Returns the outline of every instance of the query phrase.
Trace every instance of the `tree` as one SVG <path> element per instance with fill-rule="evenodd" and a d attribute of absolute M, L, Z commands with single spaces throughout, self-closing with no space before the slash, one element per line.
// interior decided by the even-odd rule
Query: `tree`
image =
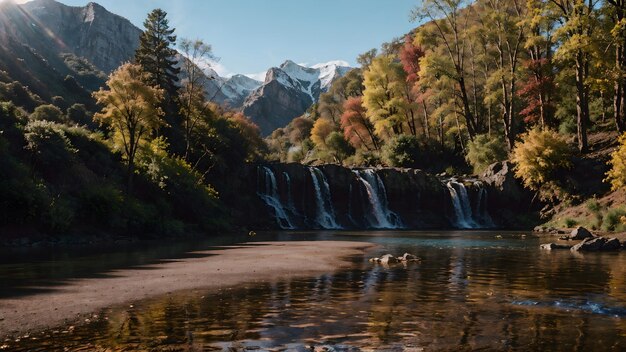
<path fill-rule="evenodd" d="M 335 129 L 334 124 L 330 121 L 324 118 L 320 118 L 315 122 L 311 131 L 311 139 L 317 148 L 324 149 L 326 146 L 326 139 Z"/>
<path fill-rule="evenodd" d="M 482 172 L 489 166 L 494 163 L 502 161 L 506 159 L 508 155 L 504 141 L 500 138 L 491 137 L 487 134 L 483 134 L 476 136 L 475 140 L 468 142 L 468 152 L 465 159 L 472 165 L 475 174 L 478 174 Z"/>
<path fill-rule="evenodd" d="M 107 89 L 102 88 L 93 94 L 98 104 L 102 106 L 102 110 L 94 115 L 94 120 L 109 126 L 113 132 L 112 140 L 115 147 L 120 150 L 127 164 L 127 192 L 131 193 L 133 176 L 135 169 L 135 160 L 138 149 L 142 142 L 146 141 L 154 131 L 164 124 L 160 117 L 164 114 L 159 106 L 164 94 L 162 89 L 148 85 L 144 82 L 150 81 L 149 74 L 143 71 L 140 65 L 127 63 L 121 66 L 110 75 L 106 83 Z"/>
<path fill-rule="evenodd" d="M 416 135 L 417 128 L 415 117 L 416 106 L 415 102 L 408 99 L 407 90 L 406 72 L 402 69 L 402 65 L 391 56 L 378 56 L 364 73 L 364 87 L 363 105 L 367 110 L 368 116 L 373 125 L 376 135 L 383 140 L 405 133 Z"/>
<path fill-rule="evenodd" d="M 148 16 L 144 23 L 145 30 L 140 37 L 140 42 L 135 54 L 135 62 L 141 66 L 144 71 L 151 75 L 145 77 L 149 85 L 158 87 L 164 90 L 168 100 L 172 99 L 176 96 L 179 68 L 177 69 L 176 50 L 171 47 L 176 44 L 175 28 L 170 29 L 167 17 L 167 13 L 161 9 L 154 9 Z"/>
<path fill-rule="evenodd" d="M 517 78 L 520 56 L 523 45 L 524 34 L 525 30 L 522 19 L 524 15 L 523 8 L 518 0 L 487 0 L 484 4 L 481 22 L 485 32 L 486 42 L 491 44 L 495 50 L 492 54 L 495 69 L 487 81 L 498 82 L 498 87 L 493 93 L 497 98 L 493 99 L 500 101 L 504 134 L 509 150 L 513 148 L 516 138 L 518 122 L 516 118 Z"/>
<path fill-rule="evenodd" d="M 333 131 L 326 137 L 325 144 L 327 148 L 332 155 L 336 162 L 341 163 L 350 155 L 354 153 L 354 148 L 346 141 L 341 133 L 337 131 Z"/>
<path fill-rule="evenodd" d="M 185 77 L 183 81 L 182 87 L 179 91 L 179 98 L 180 111 L 185 139 L 185 150 L 184 157 L 189 163 L 189 158 L 192 146 L 192 135 L 201 119 L 207 112 L 209 108 L 209 104 L 205 96 L 204 86 L 209 79 L 202 71 L 198 65 L 207 60 L 213 58 L 211 46 L 206 44 L 201 40 L 196 40 L 182 39 L 179 46 L 184 57 L 182 61 L 182 72 Z"/>
<path fill-rule="evenodd" d="M 447 76 L 455 81 L 461 103 L 461 110 L 471 139 L 482 131 L 470 106 L 470 98 L 468 93 L 465 68 L 467 44 L 466 31 L 470 9 L 466 8 L 471 4 L 466 0 L 424 0 L 420 6 L 413 10 L 412 17 L 416 19 L 430 21 L 427 25 L 422 26 L 419 32 L 420 41 L 438 45 L 441 49 L 441 59 L 446 59 L 450 62 L 442 64 L 443 70 L 439 70 L 438 74 Z"/>
<path fill-rule="evenodd" d="M 364 148 L 370 151 L 380 149 L 378 139 L 374 133 L 372 124 L 368 119 L 366 115 L 366 110 L 362 105 L 363 100 L 361 96 L 348 98 L 344 103 L 343 108 L 344 111 L 341 117 L 341 127 L 344 133 L 344 137 L 354 147 L 358 149 Z"/>
<path fill-rule="evenodd" d="M 619 147 L 611 154 L 611 158 L 609 162 L 611 168 L 606 175 L 607 177 L 605 181 L 610 182 L 613 190 L 617 190 L 626 187 L 626 133 L 619 138 Z"/>
<path fill-rule="evenodd" d="M 606 3 L 609 5 L 611 18 L 613 26 L 611 30 L 611 34 L 615 57 L 614 76 L 614 119 L 617 130 L 621 133 L 626 132 L 626 0 L 606 0 Z"/>
<path fill-rule="evenodd" d="M 367 69 L 377 55 L 378 51 L 374 48 L 366 52 L 361 54 L 357 57 L 357 61 L 361 66 L 363 70 Z"/>
<path fill-rule="evenodd" d="M 594 29 L 597 25 L 596 16 L 596 0 L 549 0 L 552 5 L 553 13 L 558 16 L 560 24 L 554 33 L 562 42 L 555 54 L 555 59 L 566 62 L 573 62 L 575 68 L 576 90 L 577 130 L 578 151 L 584 152 L 588 149 L 587 132 L 590 116 L 589 107 L 590 93 L 589 84 L 590 62 L 592 58 L 594 47 Z"/>

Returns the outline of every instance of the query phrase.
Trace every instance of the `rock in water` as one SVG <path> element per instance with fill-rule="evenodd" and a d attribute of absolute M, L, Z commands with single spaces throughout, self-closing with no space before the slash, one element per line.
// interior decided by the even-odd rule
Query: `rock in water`
<path fill-rule="evenodd" d="M 414 255 L 409 253 L 405 253 L 402 257 L 397 257 L 398 261 L 405 262 L 417 262 L 421 261 L 421 259 Z"/>
<path fill-rule="evenodd" d="M 550 250 L 567 249 L 571 249 L 572 247 L 573 246 L 560 244 L 554 243 L 548 243 L 546 244 L 542 244 L 540 247 L 541 249 L 546 250 Z"/>
<path fill-rule="evenodd" d="M 569 236 L 568 239 L 573 240 L 583 240 L 589 238 L 594 238 L 594 235 L 584 227 L 579 227 L 575 229 L 574 229 Z"/>
<path fill-rule="evenodd" d="M 621 249 L 621 245 L 620 241 L 616 238 L 611 238 L 607 240 L 607 241 L 603 246 L 601 250 L 606 251 L 612 251 L 619 250 Z"/>
<path fill-rule="evenodd" d="M 588 238 L 576 245 L 571 248 L 572 251 L 612 251 L 619 250 L 621 247 L 620 241 L 615 238 L 607 239 L 603 237 L 598 237 L 594 238 Z"/>
<path fill-rule="evenodd" d="M 398 262 L 398 260 L 393 255 L 389 254 L 384 254 L 380 259 L 380 263 L 384 265 L 387 264 L 394 264 Z"/>

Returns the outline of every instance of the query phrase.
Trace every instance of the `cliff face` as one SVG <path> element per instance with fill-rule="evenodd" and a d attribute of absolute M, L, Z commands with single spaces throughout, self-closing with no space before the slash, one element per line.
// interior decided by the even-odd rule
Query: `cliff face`
<path fill-rule="evenodd" d="M 443 179 L 416 169 L 383 168 L 379 169 L 351 169 L 335 165 L 326 165 L 311 167 L 299 164 L 269 164 L 250 169 L 247 177 L 249 181 L 247 193 L 259 195 L 248 205 L 246 222 L 253 228 L 314 229 L 448 229 L 521 228 L 528 227 L 528 216 L 534 214 L 528 192 L 523 189 L 507 170 L 498 169 L 494 175 L 488 175 L 483 178 L 457 178 Z"/>
<path fill-rule="evenodd" d="M 243 113 L 259 126 L 262 135 L 267 136 L 277 128 L 287 125 L 292 119 L 304 113 L 313 102 L 311 96 L 301 90 L 294 88 L 294 83 L 292 79 L 279 69 L 274 68 L 268 71 L 264 85 L 252 93 L 246 100 L 243 107 Z"/>
<path fill-rule="evenodd" d="M 42 28 L 48 35 L 50 40 L 63 52 L 70 52 L 87 59 L 102 71 L 109 73 L 122 63 L 131 60 L 139 43 L 139 37 L 142 31 L 125 18 L 111 13 L 96 3 L 92 2 L 83 7 L 70 7 L 52 0 L 37 0 L 21 5 L 25 12 L 32 16 L 33 24 Z"/>
<path fill-rule="evenodd" d="M 320 94 L 328 90 L 333 82 L 350 70 L 346 63 L 334 62 L 307 67 L 302 66 L 288 60 L 279 67 L 272 68 L 267 72 L 265 80 L 262 86 L 252 92 L 246 99 L 243 106 L 243 113 L 259 126 L 263 137 L 271 134 L 274 130 L 285 126 L 296 117 L 301 116 L 319 98 Z"/>

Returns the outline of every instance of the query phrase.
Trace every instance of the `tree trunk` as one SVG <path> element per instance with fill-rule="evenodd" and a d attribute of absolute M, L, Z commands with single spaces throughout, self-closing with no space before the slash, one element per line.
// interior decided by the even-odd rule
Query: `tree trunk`
<path fill-rule="evenodd" d="M 587 137 L 587 127 L 589 115 L 588 97 L 586 83 L 585 84 L 586 72 L 586 66 L 587 64 L 583 53 L 580 49 L 576 56 L 576 79 L 577 95 L 576 99 L 577 111 L 577 134 L 578 148 L 581 153 L 586 152 L 588 148 Z"/>

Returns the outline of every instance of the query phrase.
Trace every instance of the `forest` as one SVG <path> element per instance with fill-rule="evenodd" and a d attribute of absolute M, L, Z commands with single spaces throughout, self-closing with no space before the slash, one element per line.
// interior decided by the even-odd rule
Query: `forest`
<path fill-rule="evenodd" d="M 102 77 L 85 62 L 73 56 L 62 58 L 85 73 L 77 78 L 68 75 L 63 83 L 66 96 L 41 97 L 19 82 L 4 78 L 0 84 L 0 164 L 0 227 L 18 236 L 34 233 L 111 233 L 125 235 L 159 236 L 237 228 L 245 216 L 242 205 L 255 195 L 237 192 L 246 169 L 259 162 L 294 162 L 312 165 L 333 163 L 351 167 L 410 167 L 445 175 L 480 174 L 494 163 L 510 160 L 523 184 L 551 209 L 560 204 L 575 205 L 585 202 L 597 217 L 595 228 L 610 222 L 609 231 L 626 227 L 626 208 L 597 209 L 595 198 L 626 187 L 626 134 L 626 88 L 626 1 L 538 0 L 424 0 L 410 15 L 417 25 L 412 32 L 358 56 L 359 66 L 334 82 L 331 88 L 302 116 L 262 140 L 258 128 L 241 113 L 213 103 L 204 90 L 205 80 L 210 80 L 196 63 L 213 57 L 212 47 L 202 40 L 178 39 L 164 11 L 156 8 L 147 17 L 134 60 L 119 67 L 109 77 Z M 580 178 L 597 180 L 602 186 L 589 188 Z M 595 140 L 610 141 L 600 152 Z M 587 173 L 578 171 L 598 165 Z"/>

